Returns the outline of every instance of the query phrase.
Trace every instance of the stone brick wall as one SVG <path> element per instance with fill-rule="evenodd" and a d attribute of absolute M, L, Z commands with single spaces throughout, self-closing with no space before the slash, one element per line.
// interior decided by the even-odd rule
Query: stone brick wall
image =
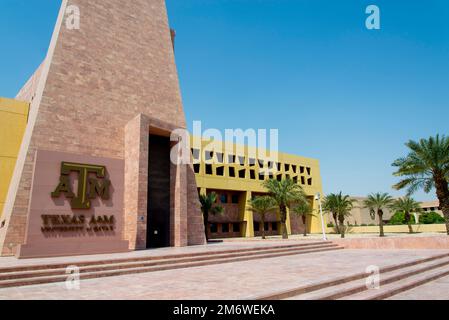
<path fill-rule="evenodd" d="M 81 10 L 81 30 L 68 30 L 60 12 L 59 32 L 55 32 L 49 56 L 44 63 L 43 70 L 49 74 L 42 77 L 42 92 L 37 92 L 38 99 L 33 101 L 30 125 L 27 129 L 28 138 L 22 151 L 23 164 L 16 168 L 17 192 L 11 192 L 8 198 L 11 203 L 7 232 L 0 237 L 3 253 L 8 254 L 7 243 L 22 244 L 27 218 L 35 151 L 39 149 L 119 159 L 125 159 L 125 127 L 140 114 L 182 128 L 186 126 L 166 9 L 164 0 L 135 0 L 125 3 L 121 0 L 92 1 L 88 0 L 64 0 L 63 5 L 77 5 Z M 200 225 L 201 215 L 198 209 L 195 179 L 189 176 L 187 194 L 189 227 L 188 232 L 190 245 L 204 243 Z M 127 139 L 128 143 L 133 141 L 132 133 Z M 133 232 L 128 224 L 127 231 Z M 145 178 L 139 177 L 141 184 Z M 126 177 L 127 182 L 134 178 Z"/>

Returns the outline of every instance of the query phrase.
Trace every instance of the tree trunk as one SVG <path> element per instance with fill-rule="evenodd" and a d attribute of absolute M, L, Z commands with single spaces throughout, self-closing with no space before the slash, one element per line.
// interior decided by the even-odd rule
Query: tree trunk
<path fill-rule="evenodd" d="M 282 233 L 282 238 L 284 239 L 288 239 L 288 234 L 286 226 L 287 212 L 287 208 L 284 204 L 283 206 L 280 206 L 281 221 Z"/>
<path fill-rule="evenodd" d="M 208 234 L 208 216 L 209 216 L 208 212 L 204 212 L 203 216 L 204 226 L 205 235 L 206 239 L 206 243 L 208 243 L 209 239 Z"/>
<path fill-rule="evenodd" d="M 341 233 L 338 220 L 338 217 L 336 213 L 333 213 L 333 217 L 335 222 L 335 227 L 338 235 L 339 234 Z"/>
<path fill-rule="evenodd" d="M 302 220 L 304 225 L 304 237 L 308 236 L 307 235 L 307 230 L 306 221 L 307 223 L 306 219 L 307 221 L 306 217 L 307 218 L 306 216 L 302 216 Z"/>
<path fill-rule="evenodd" d="M 340 219 L 340 230 L 341 238 L 344 239 L 345 237 L 345 230 L 346 228 L 344 223 L 344 219 Z"/>
<path fill-rule="evenodd" d="M 410 213 L 405 213 L 405 219 L 408 226 L 409 232 L 411 235 L 413 232 L 413 230 L 411 222 L 411 217 Z"/>
<path fill-rule="evenodd" d="M 438 173 L 437 172 L 434 176 L 436 190 L 437 196 L 439 200 L 442 211 L 445 218 L 446 229 L 447 231 L 447 235 L 449 235 L 449 189 L 448 182 L 442 174 Z"/>
<path fill-rule="evenodd" d="M 384 231 L 383 220 L 383 211 L 381 210 L 378 211 L 379 220 L 380 236 L 381 237 L 385 237 Z"/>
<path fill-rule="evenodd" d="M 264 215 L 261 215 L 261 229 L 262 239 L 264 240 L 266 239 L 265 230 L 265 219 Z"/>

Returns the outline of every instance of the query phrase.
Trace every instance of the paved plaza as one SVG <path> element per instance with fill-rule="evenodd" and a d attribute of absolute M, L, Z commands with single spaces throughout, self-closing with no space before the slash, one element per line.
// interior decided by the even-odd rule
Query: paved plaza
<path fill-rule="evenodd" d="M 67 290 L 65 283 L 60 283 L 0 289 L 0 299 L 41 299 L 58 300 L 89 299 L 102 300 L 107 299 L 184 300 L 211 299 L 234 300 L 254 299 L 275 293 L 358 273 L 364 273 L 368 266 L 375 265 L 381 268 L 449 252 L 449 250 L 342 250 L 329 252 L 288 256 L 181 269 L 86 280 L 81 280 L 80 290 Z M 0 267 L 20 265 L 32 265 L 39 261 L 43 263 L 71 262 L 84 261 L 135 256 L 159 255 L 226 250 L 233 248 L 248 248 L 267 245 L 266 241 L 233 241 L 206 246 L 134 252 L 126 254 L 31 260 L 18 260 L 14 258 L 0 258 Z M 449 280 L 445 278 L 437 282 L 442 291 L 449 289 Z M 413 290 L 409 293 L 414 299 L 427 296 L 413 294 Z M 275 245 L 282 242 L 278 240 L 272 240 L 267 243 Z M 415 289 L 421 292 L 422 288 L 431 288 L 431 284 Z M 434 294 L 432 290 L 428 290 L 427 297 Z M 300 240 L 290 240 L 291 243 L 300 243 Z M 400 296 L 407 297 L 407 292 Z"/>

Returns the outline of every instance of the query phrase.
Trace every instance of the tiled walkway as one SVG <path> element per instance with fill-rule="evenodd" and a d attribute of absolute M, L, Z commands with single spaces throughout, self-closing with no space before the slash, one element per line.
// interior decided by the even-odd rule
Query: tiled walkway
<path fill-rule="evenodd" d="M 282 290 L 287 290 L 337 277 L 363 272 L 371 265 L 383 266 L 392 265 L 438 254 L 445 251 L 427 250 L 399 250 L 394 251 L 382 250 L 345 250 L 332 252 L 308 254 L 208 266 L 177 270 L 170 270 L 144 274 L 130 275 L 81 281 L 81 290 L 68 291 L 64 284 L 51 284 L 17 288 L 0 289 L 0 299 L 194 299 L 249 299 Z M 187 249 L 167 249 L 171 252 Z M 222 244 L 223 248 L 229 248 L 230 244 Z"/>

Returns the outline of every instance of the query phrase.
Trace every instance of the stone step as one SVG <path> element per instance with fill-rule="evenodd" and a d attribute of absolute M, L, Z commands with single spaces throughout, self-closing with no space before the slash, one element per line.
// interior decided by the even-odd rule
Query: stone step
<path fill-rule="evenodd" d="M 160 259 L 156 260 L 152 259 L 145 261 L 145 260 L 137 262 L 115 262 L 113 263 L 100 261 L 95 264 L 79 267 L 81 273 L 86 273 L 100 271 L 107 271 L 121 269 L 139 268 L 155 266 L 168 265 L 177 263 L 206 261 L 230 258 L 239 257 L 243 254 L 247 257 L 273 253 L 279 253 L 298 252 L 304 250 L 320 249 L 325 248 L 338 247 L 337 245 L 330 243 L 323 243 L 314 245 L 297 247 L 291 247 L 270 249 L 262 251 L 245 251 L 233 253 L 229 253 L 211 254 L 207 256 L 190 256 L 188 257 Z M 2 274 L 0 272 L 0 281 L 5 280 L 23 279 L 24 278 L 60 275 L 66 275 L 66 268 L 58 267 L 44 270 L 28 271 L 10 272 Z M 72 264 L 77 266 L 77 264 Z"/>
<path fill-rule="evenodd" d="M 318 245 L 331 244 L 336 245 L 329 241 L 311 241 L 307 243 L 286 244 L 271 246 L 266 246 L 247 248 L 218 250 L 202 252 L 193 252 L 182 254 L 172 254 L 157 256 L 147 256 L 135 257 L 116 259 L 81 261 L 66 263 L 57 263 L 33 265 L 19 266 L 0 268 L 0 274 L 19 272 L 53 269 L 66 269 L 68 266 L 75 265 L 79 267 L 90 266 L 101 264 L 108 264 L 132 262 L 155 261 L 169 259 L 209 256 L 219 254 L 243 253 L 260 252 L 277 249 L 300 248 L 305 248 Z"/>
<path fill-rule="evenodd" d="M 363 285 L 367 275 L 365 272 L 355 273 L 355 274 L 338 277 L 333 279 L 320 282 L 307 284 L 303 286 L 271 293 L 253 298 L 257 300 L 279 300 L 292 298 L 311 293 L 314 294 L 320 290 L 332 290 L 335 286 L 345 285 L 352 282 L 363 280 Z M 449 253 L 445 253 L 425 258 L 416 259 L 409 262 L 383 267 L 380 271 L 382 275 L 390 272 L 399 271 L 402 269 L 413 267 L 423 264 L 435 262 L 442 262 L 438 260 L 443 260 L 449 257 Z"/>
<path fill-rule="evenodd" d="M 338 285 L 324 288 L 316 291 L 289 298 L 289 300 L 331 300 L 344 299 L 347 297 L 362 295 L 366 292 L 371 291 L 366 285 L 366 279 L 368 275 L 365 274 L 364 278 L 351 281 Z M 380 269 L 380 285 L 383 286 L 406 279 L 415 275 L 430 270 L 434 270 L 449 265 L 449 257 L 432 261 L 419 263 L 413 266 L 404 267 L 397 270 L 387 272 L 383 272 Z"/>
<path fill-rule="evenodd" d="M 425 270 L 412 276 L 381 286 L 378 290 L 373 289 L 349 296 L 345 297 L 340 300 L 383 300 L 394 296 L 403 292 L 407 291 L 425 284 L 447 276 L 449 275 L 449 263 L 434 269 Z"/>
<path fill-rule="evenodd" d="M 315 248 L 308 249 L 300 248 L 294 250 L 283 252 L 263 253 L 258 255 L 250 256 L 244 254 L 237 257 L 216 259 L 201 261 L 177 262 L 170 264 L 145 267 L 135 267 L 103 271 L 85 272 L 80 275 L 80 279 L 84 280 L 96 278 L 117 276 L 152 272 L 205 266 L 236 262 L 248 261 L 286 256 L 341 250 L 344 248 L 331 244 Z M 42 284 L 59 282 L 63 282 L 67 280 L 68 275 L 64 274 L 64 275 L 40 276 L 31 276 L 27 278 L 0 281 L 0 288 L 15 287 Z"/>

